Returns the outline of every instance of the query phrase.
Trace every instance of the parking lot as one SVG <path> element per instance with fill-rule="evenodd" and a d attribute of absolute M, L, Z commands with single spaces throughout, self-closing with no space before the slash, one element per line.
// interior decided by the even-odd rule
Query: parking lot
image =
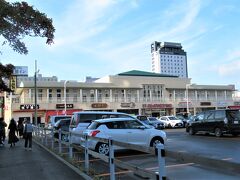
<path fill-rule="evenodd" d="M 236 137 L 228 136 L 217 138 L 212 135 L 205 135 L 201 134 L 192 136 L 189 135 L 185 132 L 185 128 L 180 128 L 178 129 L 168 129 L 164 130 L 167 134 L 168 139 L 165 147 L 167 152 L 168 150 L 175 151 L 184 152 L 188 153 L 192 155 L 202 156 L 217 159 L 233 162 L 240 163 L 240 136 Z M 240 172 L 234 171 L 229 171 L 225 169 L 220 169 L 213 167 L 209 164 L 209 166 L 193 163 L 183 163 L 176 160 L 172 158 L 166 157 L 166 167 L 167 177 L 170 179 L 228 179 L 240 179 Z M 155 156 L 135 151 L 126 151 L 128 150 L 116 153 L 116 157 L 121 160 L 127 162 L 137 165 L 145 169 L 154 171 L 158 172 L 157 160 Z"/>
<path fill-rule="evenodd" d="M 236 137 L 228 136 L 218 138 L 212 135 L 203 135 L 201 134 L 192 136 L 187 134 L 184 128 L 177 128 L 175 129 L 165 129 L 168 138 L 165 147 L 167 155 L 165 159 L 166 161 L 166 176 L 170 179 L 214 179 L 240 179 L 240 174 L 239 169 L 235 169 L 240 167 L 239 159 L 240 159 L 239 153 L 240 149 L 240 136 Z M 158 172 L 158 161 L 155 155 L 132 150 L 119 150 L 115 152 L 115 161 L 119 160 L 125 163 L 130 164 L 143 170 L 148 170 L 154 172 Z M 94 178 L 106 179 L 110 179 L 109 164 L 103 161 L 99 158 L 95 158 L 91 155 L 90 160 L 90 167 L 94 173 Z M 135 170 L 129 170 L 126 168 L 120 168 L 116 166 L 115 173 L 117 179 L 142 179 L 145 173 L 142 173 L 143 176 L 136 176 Z M 74 158 L 73 162 L 79 167 L 84 167 L 84 151 L 79 151 L 75 148 L 74 153 Z M 173 157 L 167 153 L 171 151 L 185 153 L 190 156 L 195 155 L 198 160 L 194 159 L 186 162 L 181 160 L 181 154 L 178 155 L 178 159 Z M 201 157 L 211 158 L 215 160 L 221 160 L 216 167 L 214 163 L 206 161 L 203 164 L 198 162 Z M 225 167 L 225 164 L 230 165 L 227 162 L 235 163 L 234 168 Z M 68 154 L 68 147 L 63 148 L 63 154 Z M 58 145 L 56 144 L 56 148 L 58 149 Z"/>

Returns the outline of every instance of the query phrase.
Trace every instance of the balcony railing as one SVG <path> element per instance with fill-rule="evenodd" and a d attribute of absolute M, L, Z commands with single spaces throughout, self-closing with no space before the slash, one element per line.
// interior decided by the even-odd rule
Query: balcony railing
<path fill-rule="evenodd" d="M 83 98 L 77 97 L 67 97 L 66 99 L 66 103 L 95 103 L 102 102 L 109 103 L 107 102 L 114 103 L 130 102 L 141 103 L 171 103 L 186 102 L 186 98 L 174 98 L 176 99 L 170 98 L 163 98 L 155 97 L 149 98 L 151 97 L 146 97 L 134 98 L 136 97 L 126 98 L 127 99 L 120 97 L 116 98 L 116 97 L 111 98 L 107 97 L 96 98 L 94 97 L 81 97 Z M 192 99 L 188 99 L 188 101 L 192 103 L 203 102 L 209 101 L 210 102 L 229 102 L 240 101 L 240 98 L 231 98 L 225 99 L 225 97 L 221 97 L 217 99 L 215 98 L 204 98 Z M 52 98 L 39 98 L 37 99 L 37 103 L 50 103 L 61 104 L 65 103 L 64 98 L 54 97 Z M 35 99 L 33 98 L 13 98 L 13 103 L 27 104 L 31 104 L 35 103 Z"/>

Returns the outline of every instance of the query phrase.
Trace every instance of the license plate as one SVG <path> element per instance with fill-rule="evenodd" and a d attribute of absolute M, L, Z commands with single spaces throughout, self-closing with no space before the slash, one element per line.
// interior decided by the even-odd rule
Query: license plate
<path fill-rule="evenodd" d="M 238 124 L 239 122 L 238 121 L 234 121 L 234 124 Z"/>

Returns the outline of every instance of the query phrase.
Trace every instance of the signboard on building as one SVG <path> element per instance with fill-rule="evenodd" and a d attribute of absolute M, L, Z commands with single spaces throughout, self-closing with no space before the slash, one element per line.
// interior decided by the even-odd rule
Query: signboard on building
<path fill-rule="evenodd" d="M 90 106 L 93 108 L 107 108 L 109 106 L 105 103 L 94 103 Z"/>
<path fill-rule="evenodd" d="M 26 66 L 15 66 L 14 70 L 13 71 L 13 75 L 18 76 L 28 76 L 28 67 Z"/>
<path fill-rule="evenodd" d="M 56 104 L 56 109 L 60 109 L 65 108 L 65 104 Z M 73 104 L 66 104 L 66 108 L 69 109 L 74 107 Z"/>
<path fill-rule="evenodd" d="M 17 80 L 16 76 L 11 76 L 10 80 L 9 87 L 12 91 L 16 91 L 15 90 L 17 86 Z"/>
<path fill-rule="evenodd" d="M 134 108 L 135 107 L 135 103 L 133 102 L 129 102 L 131 103 L 121 103 L 121 107 L 126 108 Z"/>
<path fill-rule="evenodd" d="M 200 105 L 203 106 L 211 106 L 211 102 L 200 102 Z"/>
<path fill-rule="evenodd" d="M 20 110 L 31 110 L 35 109 L 35 105 L 31 104 L 22 104 L 24 105 L 20 105 Z M 37 105 L 37 109 L 39 109 L 39 105 Z"/>
<path fill-rule="evenodd" d="M 146 109 L 159 109 L 172 108 L 172 104 L 143 104 L 142 107 Z"/>
<path fill-rule="evenodd" d="M 183 108 L 187 108 L 187 105 L 190 107 L 192 107 L 192 103 L 190 102 L 188 102 L 188 105 L 187 102 L 179 102 L 178 105 L 178 107 Z"/>
<path fill-rule="evenodd" d="M 217 105 L 219 107 L 223 107 L 227 106 L 227 103 L 225 102 L 218 102 Z"/>

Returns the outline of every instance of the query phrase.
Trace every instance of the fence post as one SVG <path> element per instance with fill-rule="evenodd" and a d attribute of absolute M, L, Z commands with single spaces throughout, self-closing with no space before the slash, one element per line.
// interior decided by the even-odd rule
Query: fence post
<path fill-rule="evenodd" d="M 87 132 L 85 135 L 84 133 L 85 145 L 85 170 L 88 174 L 89 170 L 89 161 L 88 146 L 88 137 Z"/>
<path fill-rule="evenodd" d="M 42 126 L 41 128 L 41 139 L 42 145 L 44 142 L 44 130 Z"/>
<path fill-rule="evenodd" d="M 109 159 L 110 173 L 110 178 L 111 180 L 115 180 L 115 171 L 114 156 L 114 152 L 113 141 L 111 137 L 110 136 L 108 141 L 109 147 Z"/>
<path fill-rule="evenodd" d="M 158 156 L 158 165 L 159 171 L 158 169 L 157 179 L 160 180 L 166 180 L 166 176 L 165 163 L 165 152 L 164 145 L 160 143 L 158 143 L 156 147 L 157 148 Z"/>
<path fill-rule="evenodd" d="M 62 153 L 62 149 L 61 136 L 61 127 L 58 131 L 58 136 L 59 150 L 60 155 Z"/>
<path fill-rule="evenodd" d="M 39 142 L 40 140 L 40 128 L 37 124 L 37 135 Z"/>
<path fill-rule="evenodd" d="M 44 128 L 44 132 L 45 140 L 45 144 L 47 147 L 47 141 L 46 128 Z"/>
<path fill-rule="evenodd" d="M 52 127 L 51 132 L 51 146 L 53 150 L 54 148 L 54 129 Z"/>
<path fill-rule="evenodd" d="M 70 130 L 69 133 L 69 137 L 68 135 L 69 139 L 68 137 L 69 145 L 69 156 L 72 160 L 73 156 L 73 152 L 72 141 L 72 134 Z"/>

